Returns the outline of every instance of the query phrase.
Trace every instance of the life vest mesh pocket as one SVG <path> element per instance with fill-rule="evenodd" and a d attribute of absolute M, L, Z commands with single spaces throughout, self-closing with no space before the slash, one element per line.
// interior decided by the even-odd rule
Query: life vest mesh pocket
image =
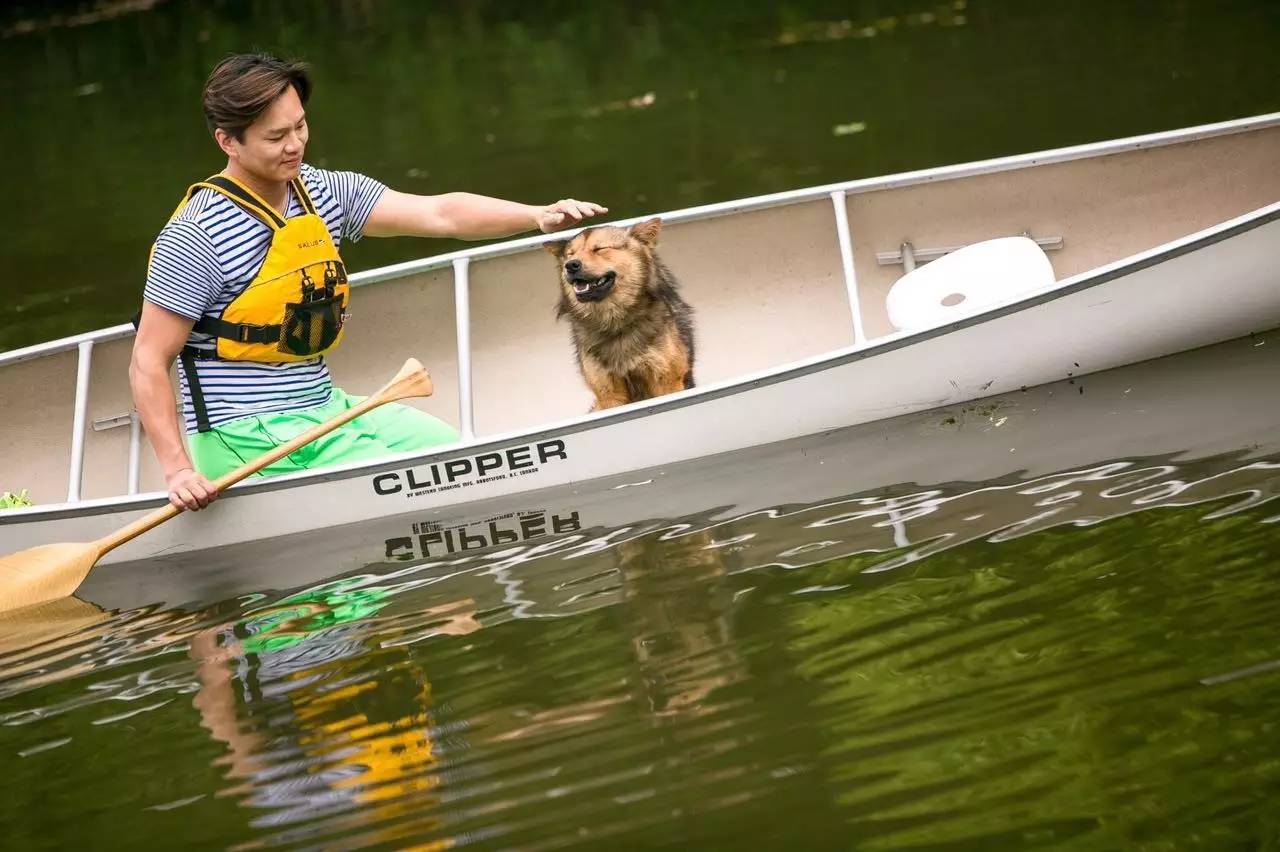
<path fill-rule="evenodd" d="M 332 346 L 337 339 L 343 324 L 343 299 L 340 295 L 309 302 L 286 304 L 285 313 L 281 327 L 278 350 L 291 355 L 304 356 L 317 354 Z"/>

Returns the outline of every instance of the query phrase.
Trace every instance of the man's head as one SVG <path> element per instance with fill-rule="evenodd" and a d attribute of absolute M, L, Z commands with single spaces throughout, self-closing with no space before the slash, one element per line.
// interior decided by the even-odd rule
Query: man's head
<path fill-rule="evenodd" d="M 312 88 L 305 63 L 287 62 L 265 54 L 242 54 L 229 57 L 214 67 L 205 85 L 202 101 L 206 122 L 217 143 L 232 161 L 249 174 L 263 181 L 284 181 L 297 177 L 308 137 L 304 108 Z"/>

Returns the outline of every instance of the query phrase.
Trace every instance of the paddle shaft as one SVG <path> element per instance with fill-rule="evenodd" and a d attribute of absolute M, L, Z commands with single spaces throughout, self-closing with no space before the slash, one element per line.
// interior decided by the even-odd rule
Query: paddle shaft
<path fill-rule="evenodd" d="M 316 425 L 298 437 L 227 473 L 211 482 L 218 493 L 354 419 L 383 404 L 412 396 L 425 396 L 431 393 L 431 383 L 422 366 L 412 359 L 392 382 L 357 405 L 323 423 Z M 171 503 L 94 542 L 99 548 L 98 558 L 117 547 L 169 520 L 184 511 Z"/>

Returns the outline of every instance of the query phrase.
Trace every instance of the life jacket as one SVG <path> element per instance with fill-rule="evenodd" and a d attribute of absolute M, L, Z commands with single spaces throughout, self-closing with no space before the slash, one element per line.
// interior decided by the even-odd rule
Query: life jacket
<path fill-rule="evenodd" d="M 204 316 L 194 324 L 193 331 L 215 336 L 217 349 L 209 351 L 186 347 L 183 355 L 199 360 L 220 360 L 277 363 L 310 360 L 337 347 L 342 339 L 350 290 L 347 273 L 323 219 L 318 214 L 300 178 L 289 182 L 304 214 L 287 220 L 248 187 L 228 176 L 219 174 L 191 186 L 171 217 L 172 221 L 198 191 L 205 188 L 219 193 L 272 229 L 272 242 L 256 276 L 216 317 Z"/>
<path fill-rule="evenodd" d="M 309 360 L 329 352 L 341 343 L 350 291 L 347 273 L 323 219 L 319 216 L 300 178 L 289 182 L 304 214 L 286 220 L 266 201 L 234 178 L 219 174 L 190 186 L 170 217 L 171 222 L 201 188 L 217 192 L 272 229 L 272 238 L 266 257 L 254 278 L 216 317 L 204 316 L 193 324 L 193 331 L 215 336 L 216 347 L 211 352 L 187 344 L 180 353 L 199 433 L 212 429 L 196 369 L 196 360 L 219 360 L 276 363 Z M 134 316 L 135 327 L 140 323 L 140 313 Z"/>

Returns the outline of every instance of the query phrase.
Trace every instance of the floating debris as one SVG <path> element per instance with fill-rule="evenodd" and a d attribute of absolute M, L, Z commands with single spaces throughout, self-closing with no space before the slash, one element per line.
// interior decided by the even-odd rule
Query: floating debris
<path fill-rule="evenodd" d="M 645 109 L 656 103 L 656 93 L 652 91 L 624 100 L 609 102 L 603 105 L 589 108 L 583 112 L 588 117 L 597 117 L 607 112 L 615 112 L 630 109 Z M 689 98 L 696 99 L 696 92 Z"/>
<path fill-rule="evenodd" d="M 834 136 L 845 136 L 860 133 L 866 130 L 867 126 L 865 122 L 852 122 L 845 124 L 840 124 L 833 127 L 832 132 Z"/>

